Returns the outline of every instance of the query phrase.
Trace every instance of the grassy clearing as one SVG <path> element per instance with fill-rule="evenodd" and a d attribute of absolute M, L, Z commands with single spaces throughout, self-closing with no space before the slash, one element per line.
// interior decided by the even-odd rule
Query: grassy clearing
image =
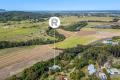
<path fill-rule="evenodd" d="M 31 49 L 35 48 L 35 45 L 30 46 L 20 47 L 8 48 L 4 49 L 0 49 L 0 57 L 1 57 L 10 53 L 12 53 L 19 52 L 24 50 Z"/>
<path fill-rule="evenodd" d="M 12 41 L 16 40 L 14 41 L 19 40 L 19 41 L 22 40 L 26 40 L 38 35 L 35 34 L 40 34 L 40 30 L 36 28 L 19 28 L 9 29 L 5 29 L 1 28 L 0 31 L 0 41 L 9 40 L 7 41 Z"/>
<path fill-rule="evenodd" d="M 113 33 L 120 33 L 120 29 L 100 29 L 101 31 L 105 31 Z"/>
<path fill-rule="evenodd" d="M 0 23 L 0 41 L 8 40 L 9 41 L 16 41 L 16 40 L 18 41 L 27 40 L 35 38 L 42 38 L 40 37 L 45 38 L 46 38 L 49 36 L 47 36 L 43 33 L 44 34 L 40 33 L 41 32 L 39 31 L 44 32 L 48 26 L 48 21 L 42 22 L 38 22 L 34 23 L 27 20 L 25 21 L 10 21 L 6 23 Z M 105 20 L 109 21 L 113 19 L 110 17 L 84 17 L 68 16 L 68 17 L 66 16 L 64 17 L 59 18 L 61 19 L 61 25 L 66 26 L 66 25 L 70 25 L 76 22 L 84 20 L 102 20 L 107 21 Z M 91 26 L 96 25 L 99 23 L 91 23 L 87 26 Z M 37 26 L 39 27 L 34 27 L 33 26 Z M 27 27 L 28 28 L 23 28 L 23 27 Z M 51 37 L 49 37 L 49 38 L 51 39 Z M 30 28 L 32 27 L 33 27 L 34 28 Z"/>
<path fill-rule="evenodd" d="M 83 28 L 80 30 L 87 31 L 95 31 L 97 29 L 93 28 Z"/>
<path fill-rule="evenodd" d="M 11 41 L 22 41 L 31 39 L 36 38 L 50 38 L 51 40 L 51 37 L 50 37 L 45 34 L 45 30 L 46 30 L 48 26 L 47 21 L 45 22 L 38 22 L 34 23 L 29 21 L 10 21 L 6 23 L 0 23 L 0 41 L 6 41 L 4 40 Z"/>
<path fill-rule="evenodd" d="M 95 29 L 95 28 L 82 28 L 82 31 L 86 31 L 87 32 L 87 31 L 96 31 L 96 32 L 101 32 L 101 33 L 93 34 L 93 35 L 88 35 L 88 36 L 79 36 L 75 34 L 63 41 L 58 43 L 56 43 L 56 46 L 57 48 L 71 48 L 71 47 L 75 47 L 76 45 L 78 45 L 78 44 L 86 45 L 92 42 L 97 41 L 97 40 L 102 39 L 102 36 L 104 36 L 104 34 L 101 34 L 103 32 L 104 33 L 105 32 L 111 33 L 111 34 L 114 33 L 114 34 L 120 34 L 120 30 L 117 29 Z M 100 34 L 102 35 L 99 37 Z M 108 36 L 109 36 L 109 35 Z"/>
<path fill-rule="evenodd" d="M 107 32 L 111 32 L 112 34 L 112 32 L 116 33 L 120 33 L 120 29 L 104 29 L 92 28 L 83 28 L 80 30 L 89 31 L 99 31 L 103 32 L 101 31 Z"/>
<path fill-rule="evenodd" d="M 59 48 L 71 48 L 77 46 L 79 44 L 86 45 L 96 40 L 96 38 L 92 36 L 87 36 L 83 37 L 77 36 L 72 36 L 68 38 L 62 42 L 56 43 L 56 47 Z"/>
<path fill-rule="evenodd" d="M 44 33 L 46 29 L 48 26 L 48 21 L 42 22 L 33 23 L 29 21 L 21 21 L 19 22 L 11 21 L 7 23 L 11 24 L 9 25 L 5 23 L 0 23 L 0 41 L 6 40 L 11 41 L 20 41 L 27 40 L 35 38 L 48 38 L 53 40 L 55 38 L 51 37 L 50 37 L 45 34 Z M 76 46 L 78 44 L 82 44 L 84 45 L 90 43 L 90 42 L 95 40 L 97 39 L 93 36 L 88 36 L 82 37 L 78 36 L 74 35 L 76 36 L 72 36 L 68 38 L 64 41 L 56 44 L 57 47 L 60 48 L 67 48 Z M 60 18 L 61 20 L 61 25 L 66 26 L 66 25 L 70 25 L 74 23 L 79 21 L 90 20 L 95 20 L 106 21 L 110 21 L 114 18 L 110 17 L 85 17 L 69 16 L 65 16 Z M 87 24 L 89 25 L 85 27 L 91 27 L 97 25 L 105 24 L 107 23 L 91 22 Z M 99 29 L 99 31 L 117 32 L 118 32 L 117 30 L 109 29 Z M 88 31 L 95 31 L 98 29 L 92 28 L 84 28 L 81 30 Z M 36 26 L 37 24 L 37 27 L 33 27 L 31 26 Z M 28 28 L 23 28 L 23 27 L 27 27 Z M 6 27 L 7 25 L 7 29 Z"/>
<path fill-rule="evenodd" d="M 120 76 L 114 76 L 116 77 L 112 77 L 111 80 L 120 80 Z"/>
<path fill-rule="evenodd" d="M 81 20 L 92 20 L 105 21 L 112 21 L 113 18 L 111 17 L 95 17 L 91 16 L 93 17 L 82 17 Z"/>
<path fill-rule="evenodd" d="M 84 17 L 70 16 L 66 16 L 59 19 L 61 19 L 61 24 L 64 26 L 72 24 L 79 21 L 84 21 L 93 20 L 106 21 L 112 21 L 113 18 L 111 17 Z M 90 23 L 90 25 L 98 25 L 98 23 L 92 22 L 94 23 Z M 100 22 L 99 24 L 101 24 Z"/>
<path fill-rule="evenodd" d="M 107 23 L 109 22 L 88 22 L 88 25 L 85 27 L 90 27 L 101 26 L 99 25 L 103 26 L 101 25 L 107 25 L 111 24 L 111 22 Z"/>

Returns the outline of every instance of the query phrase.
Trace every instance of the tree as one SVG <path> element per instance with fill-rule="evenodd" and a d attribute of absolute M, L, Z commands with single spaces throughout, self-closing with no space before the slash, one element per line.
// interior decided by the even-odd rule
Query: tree
<path fill-rule="evenodd" d="M 68 26 L 62 26 L 63 29 L 69 31 L 79 31 L 81 28 L 85 27 L 88 23 L 84 21 L 80 22 L 78 22 Z"/>
<path fill-rule="evenodd" d="M 113 22 L 118 22 L 120 19 L 116 17 L 116 18 L 113 19 Z"/>
<path fill-rule="evenodd" d="M 70 75 L 70 78 L 73 80 L 81 80 L 82 77 L 85 77 L 85 73 L 81 71 L 74 71 L 76 72 L 72 72 Z"/>

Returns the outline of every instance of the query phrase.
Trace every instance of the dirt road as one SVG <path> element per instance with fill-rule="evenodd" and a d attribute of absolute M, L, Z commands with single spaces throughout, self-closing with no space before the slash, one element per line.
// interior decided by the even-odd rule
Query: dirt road
<path fill-rule="evenodd" d="M 47 60 L 51 58 L 53 58 L 54 54 L 53 56 L 53 51 L 52 47 L 51 47 L 48 45 L 41 45 L 43 46 L 38 46 L 34 48 L 30 49 L 29 49 L 24 50 L 23 48 L 23 51 L 14 52 L 1 56 L 0 57 L 0 65 L 1 63 L 0 68 L 1 66 L 0 73 L 0 80 L 4 80 L 5 78 L 14 74 L 20 72 L 24 69 L 40 61 Z M 56 55 L 58 55 L 58 52 L 60 51 L 56 51 Z"/>

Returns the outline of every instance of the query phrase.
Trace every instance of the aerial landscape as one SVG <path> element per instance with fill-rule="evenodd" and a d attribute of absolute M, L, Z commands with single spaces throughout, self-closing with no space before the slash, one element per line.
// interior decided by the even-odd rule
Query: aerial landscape
<path fill-rule="evenodd" d="M 49 6 L 47 2 L 54 3 L 47 0 L 43 1 L 33 2 L 31 1 L 33 0 L 27 1 L 23 4 L 25 6 L 21 6 L 23 1 L 13 1 L 15 5 L 10 5 L 13 3 L 6 0 L 2 1 L 4 5 L 0 4 L 0 80 L 120 80 L 120 9 L 115 7 L 118 7 L 116 2 L 110 1 L 115 5 L 111 10 L 110 6 L 114 6 L 108 3 L 109 4 L 103 3 L 105 8 L 99 7 L 101 8 L 95 8 L 100 6 L 96 4 L 103 4 L 99 2 L 97 2 L 94 0 L 92 1 L 87 3 L 83 1 L 78 0 L 78 2 L 70 1 L 72 2 L 65 1 L 62 7 L 54 7 L 63 4 L 60 2 L 53 6 L 54 5 Z M 51 17 L 55 17 L 59 18 L 60 22 L 59 28 L 52 28 L 49 23 Z M 84 5 L 91 4 L 95 2 L 94 9 L 92 6 L 88 5 L 88 7 L 79 6 L 81 1 Z M 77 6 L 69 9 L 72 3 Z M 49 8 L 44 9 L 44 6 L 46 6 Z M 69 5 L 65 5 L 66 2 Z M 78 6 L 83 8 L 77 8 Z M 105 7 L 107 5 L 110 7 Z"/>

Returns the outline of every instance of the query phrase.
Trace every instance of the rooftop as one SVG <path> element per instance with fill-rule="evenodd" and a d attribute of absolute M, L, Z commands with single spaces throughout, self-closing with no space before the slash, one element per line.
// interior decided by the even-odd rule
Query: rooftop
<path fill-rule="evenodd" d="M 88 71 L 90 75 L 91 75 L 96 72 L 96 70 L 93 64 L 90 64 L 88 67 Z"/>

